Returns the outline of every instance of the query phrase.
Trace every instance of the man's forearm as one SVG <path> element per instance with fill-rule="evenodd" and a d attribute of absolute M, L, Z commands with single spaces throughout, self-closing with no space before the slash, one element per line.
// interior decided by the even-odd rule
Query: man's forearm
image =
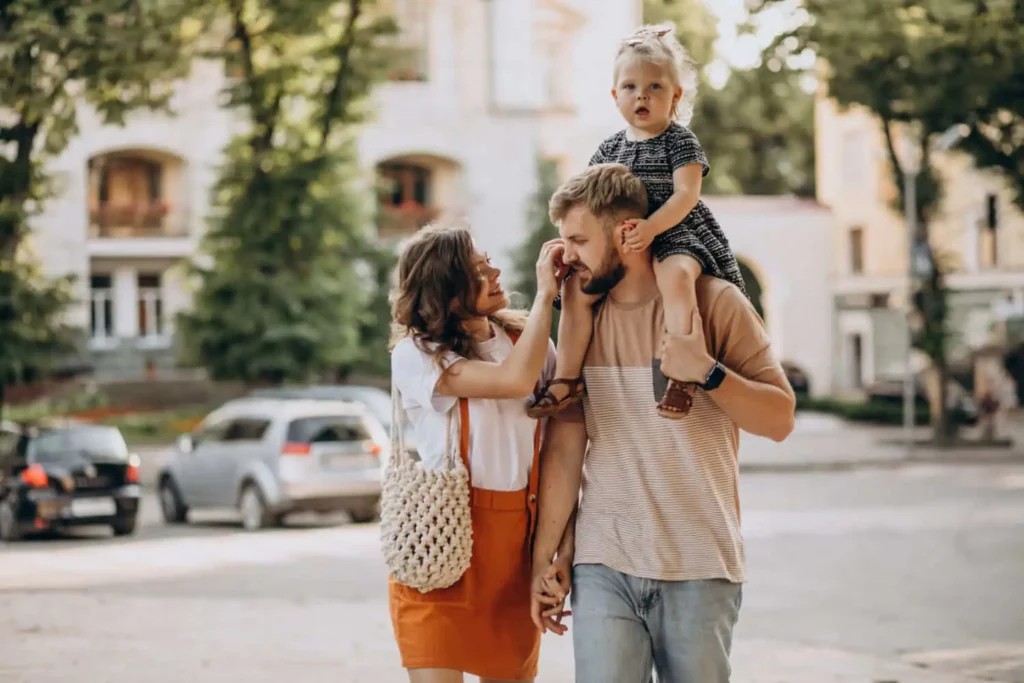
<path fill-rule="evenodd" d="M 552 432 L 541 455 L 540 491 L 537 529 L 534 544 L 534 561 L 550 562 L 567 539 L 572 544 L 574 537 L 567 527 L 578 502 L 584 452 L 586 445 L 585 429 L 582 424 L 554 422 Z M 566 539 L 566 532 L 571 535 Z"/>
<path fill-rule="evenodd" d="M 721 385 L 708 394 L 737 426 L 747 432 L 779 441 L 783 440 L 793 431 L 795 415 L 795 396 L 787 384 L 785 388 L 771 383 L 753 381 L 729 370 Z"/>
<path fill-rule="evenodd" d="M 575 546 L 575 524 L 578 511 L 578 504 L 573 509 L 563 531 L 562 537 L 557 552 L 557 557 L 570 557 L 574 554 Z"/>

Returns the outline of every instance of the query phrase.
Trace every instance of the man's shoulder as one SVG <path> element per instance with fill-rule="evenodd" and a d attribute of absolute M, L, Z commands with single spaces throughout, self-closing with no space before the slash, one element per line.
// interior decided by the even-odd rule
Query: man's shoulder
<path fill-rule="evenodd" d="M 702 275 L 697 279 L 695 287 L 700 311 L 704 315 L 708 312 L 723 306 L 730 309 L 746 307 L 749 303 L 748 299 L 736 285 L 724 279 L 712 276 Z"/>

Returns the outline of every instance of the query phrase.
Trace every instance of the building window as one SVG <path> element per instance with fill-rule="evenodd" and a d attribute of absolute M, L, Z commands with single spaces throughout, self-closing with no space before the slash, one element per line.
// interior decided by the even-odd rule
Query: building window
<path fill-rule="evenodd" d="M 861 227 L 854 227 L 849 230 L 849 240 L 850 272 L 853 274 L 862 274 L 864 271 L 864 229 Z"/>
<path fill-rule="evenodd" d="M 433 204 L 432 189 L 433 175 L 430 169 L 413 164 L 403 163 L 387 163 L 380 166 L 378 170 L 382 184 L 382 190 L 379 198 L 380 210 L 380 221 L 379 230 L 382 235 L 407 234 L 413 232 L 436 218 L 439 212 Z"/>
<path fill-rule="evenodd" d="M 159 338 L 164 336 L 164 322 L 162 294 L 160 279 L 160 275 L 147 275 L 139 274 L 138 279 L 138 326 L 140 338 Z"/>
<path fill-rule="evenodd" d="M 853 388 L 863 388 L 864 359 L 863 338 L 861 334 L 852 334 L 849 338 L 850 343 L 851 361 L 851 381 Z"/>
<path fill-rule="evenodd" d="M 92 340 L 100 343 L 109 342 L 114 339 L 113 297 L 112 282 L 110 275 L 93 275 L 90 279 L 90 335 Z"/>
<path fill-rule="evenodd" d="M 388 8 L 398 25 L 398 33 L 393 42 L 388 73 L 389 81 L 427 81 L 428 73 L 429 3 L 422 0 L 391 0 Z"/>
<path fill-rule="evenodd" d="M 998 201 L 996 195 L 989 193 L 986 197 L 984 215 L 979 222 L 977 230 L 978 250 L 978 260 L 981 268 L 993 269 L 999 266 L 997 230 L 998 218 Z"/>
<path fill-rule="evenodd" d="M 164 198 L 164 169 L 160 162 L 137 156 L 117 154 L 98 158 L 90 161 L 90 227 L 97 236 L 106 237 L 130 236 L 162 231 L 169 207 Z"/>

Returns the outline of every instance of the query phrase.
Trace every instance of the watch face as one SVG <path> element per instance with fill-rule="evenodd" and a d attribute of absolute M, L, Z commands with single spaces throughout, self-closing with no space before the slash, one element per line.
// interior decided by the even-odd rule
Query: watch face
<path fill-rule="evenodd" d="M 718 387 L 725 377 L 725 372 L 724 367 L 719 363 L 716 364 L 709 374 L 704 385 L 705 390 L 712 390 Z"/>
<path fill-rule="evenodd" d="M 659 403 L 668 387 L 668 379 L 661 370 L 661 360 L 656 358 L 652 360 L 652 372 L 654 400 Z"/>

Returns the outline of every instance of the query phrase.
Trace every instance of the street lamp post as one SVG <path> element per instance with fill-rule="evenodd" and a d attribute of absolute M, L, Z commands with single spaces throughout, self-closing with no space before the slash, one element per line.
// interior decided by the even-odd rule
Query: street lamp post
<path fill-rule="evenodd" d="M 917 279 L 928 275 L 935 264 L 926 252 L 927 242 L 923 242 L 922 249 L 916 248 L 918 218 L 917 207 L 917 180 L 920 169 L 920 156 L 910 141 L 904 138 L 907 145 L 903 157 L 904 209 L 908 239 L 908 260 L 906 289 L 905 342 L 905 363 L 903 402 L 903 420 L 904 440 L 908 455 L 913 455 L 914 439 L 916 385 L 912 362 L 913 335 L 912 324 L 914 290 Z M 946 152 L 970 133 L 970 127 L 962 123 L 953 126 L 943 132 L 930 148 L 932 152 Z"/>

